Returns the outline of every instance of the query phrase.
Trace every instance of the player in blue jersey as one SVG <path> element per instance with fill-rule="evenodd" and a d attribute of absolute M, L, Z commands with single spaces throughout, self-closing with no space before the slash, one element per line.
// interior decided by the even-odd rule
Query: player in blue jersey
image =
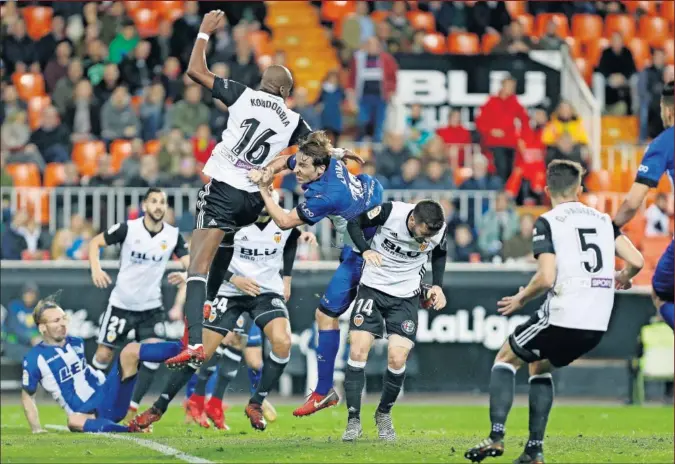
<path fill-rule="evenodd" d="M 81 338 L 68 335 L 66 314 L 55 301 L 54 297 L 48 297 L 37 304 L 32 314 L 44 341 L 31 349 L 23 360 L 22 403 L 27 420 L 34 434 L 43 432 L 35 400 L 35 394 L 39 383 L 66 411 L 68 428 L 75 432 L 137 432 L 142 431 L 133 424 L 127 425 L 118 424 L 125 416 L 129 407 L 136 380 L 139 364 L 143 362 L 162 362 L 181 351 L 182 345 L 177 342 L 164 342 L 148 344 L 130 343 L 124 347 L 107 377 L 103 373 L 88 365 L 84 351 L 84 342 Z"/>
<path fill-rule="evenodd" d="M 316 131 L 300 142 L 297 154 L 288 158 L 286 167 L 293 170 L 304 191 L 305 200 L 288 213 L 275 203 L 266 189 L 260 188 L 268 213 L 280 228 L 286 229 L 305 224 L 312 225 L 327 217 L 331 218 L 339 233 L 344 236 L 347 222 L 372 209 L 382 203 L 383 189 L 379 181 L 365 174 L 355 176 L 349 173 L 345 164 L 335 158 L 336 151 L 323 131 Z M 348 308 L 355 296 L 363 265 L 363 258 L 350 246 L 344 245 L 340 258 L 340 265 L 333 276 L 315 314 L 319 332 L 317 352 L 318 370 L 318 386 L 308 397 L 305 403 L 294 411 L 294 416 L 306 416 L 338 403 L 339 398 L 333 387 L 333 374 L 340 341 L 340 335 L 338 319 Z M 264 184 L 271 181 L 269 166 L 267 172 L 250 174 L 253 180 Z"/>
<path fill-rule="evenodd" d="M 674 144 L 675 130 L 673 126 L 675 117 L 673 81 L 664 85 L 661 98 L 661 116 L 666 129 L 650 143 L 646 150 L 637 174 L 635 182 L 621 206 L 614 220 L 614 224 L 618 227 L 622 227 L 632 219 L 642 204 L 650 188 L 656 187 L 663 174 L 667 173 L 673 186 L 674 166 Z M 652 298 L 655 305 L 665 322 L 673 329 L 673 306 L 674 296 L 673 284 L 674 266 L 674 244 L 672 240 L 665 252 L 659 260 L 652 279 Z"/>

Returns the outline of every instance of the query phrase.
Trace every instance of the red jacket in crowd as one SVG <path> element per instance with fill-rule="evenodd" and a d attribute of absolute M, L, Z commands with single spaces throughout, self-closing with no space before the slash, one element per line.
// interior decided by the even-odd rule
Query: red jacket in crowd
<path fill-rule="evenodd" d="M 203 165 L 207 162 L 216 144 L 215 140 L 211 139 L 200 139 L 194 136 L 192 139 L 193 150 L 194 156 L 197 162 Z"/>
<path fill-rule="evenodd" d="M 526 111 L 518 101 L 515 94 L 503 99 L 499 94 L 488 98 L 487 102 L 480 108 L 480 113 L 475 122 L 477 130 L 480 133 L 482 144 L 487 147 L 495 147 L 516 148 L 518 140 L 529 130 L 529 117 Z M 491 133 L 494 129 L 498 129 L 504 132 L 503 137 L 497 137 Z M 520 122 L 516 126 L 516 121 Z"/>
<path fill-rule="evenodd" d="M 463 167 L 466 150 L 465 146 L 472 144 L 471 133 L 460 124 L 454 125 L 449 125 L 443 128 L 437 129 L 436 134 L 443 140 L 445 144 L 450 146 L 450 150 L 456 152 L 457 154 L 458 165 Z"/>
<path fill-rule="evenodd" d="M 527 180 L 533 191 L 540 194 L 543 193 L 546 182 L 546 166 L 545 162 L 546 148 L 541 138 L 542 130 L 528 130 L 523 138 L 525 149 L 524 151 L 518 150 L 516 156 L 514 170 L 505 185 L 505 190 L 510 193 L 513 197 L 517 196 L 523 180 Z"/>

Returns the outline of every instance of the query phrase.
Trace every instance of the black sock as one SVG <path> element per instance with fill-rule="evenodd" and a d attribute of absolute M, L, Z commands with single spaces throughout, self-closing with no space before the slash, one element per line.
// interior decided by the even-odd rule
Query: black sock
<path fill-rule="evenodd" d="M 169 404 L 178 393 L 188 382 L 196 370 L 190 366 L 186 366 L 178 370 L 172 372 L 167 384 L 159 398 L 155 401 L 154 406 L 163 412 L 166 412 Z"/>
<path fill-rule="evenodd" d="M 187 321 L 190 345 L 201 344 L 202 336 L 203 306 L 206 299 L 206 276 L 198 274 L 188 275 L 186 293 L 186 301 L 184 307 L 185 316 Z"/>
<path fill-rule="evenodd" d="M 159 367 L 159 363 L 146 362 L 141 363 L 136 382 L 132 396 L 131 405 L 136 407 L 136 410 L 151 385 L 156 372 Z"/>
<path fill-rule="evenodd" d="M 194 394 L 201 396 L 205 396 L 206 392 L 206 387 L 208 383 L 209 379 L 211 375 L 215 370 L 220 360 L 220 355 L 216 352 L 207 362 L 203 364 L 197 372 L 197 381 L 194 388 Z"/>
<path fill-rule="evenodd" d="M 384 413 L 389 413 L 392 407 L 396 401 L 399 395 L 405 379 L 405 365 L 403 368 L 395 372 L 388 368 L 384 376 L 383 383 L 383 388 L 380 401 L 377 410 Z"/>
<path fill-rule="evenodd" d="M 267 396 L 269 392 L 276 383 L 282 374 L 290 359 L 290 356 L 282 359 L 277 356 L 271 351 L 268 358 L 264 361 L 260 383 L 256 391 L 253 395 L 250 400 L 251 403 L 262 404 L 263 401 Z"/>
<path fill-rule="evenodd" d="M 554 392 L 553 381 L 551 374 L 544 374 L 530 377 L 529 382 L 529 429 L 530 435 L 525 449 L 541 450 L 543 446 L 543 442 L 547 423 L 553 401 Z"/>
<path fill-rule="evenodd" d="M 344 383 L 345 395 L 349 418 L 360 418 L 360 414 L 363 389 L 365 385 L 365 373 L 364 369 L 366 364 L 365 362 L 357 362 L 350 359 L 347 366 Z"/>
<path fill-rule="evenodd" d="M 218 377 L 212 396 L 216 398 L 222 399 L 229 384 L 236 377 L 239 370 L 242 358 L 242 351 L 229 347 L 224 350 L 224 352 L 221 357 L 218 372 Z"/>
<path fill-rule="evenodd" d="M 490 419 L 492 426 L 490 438 L 494 440 L 503 439 L 505 432 L 505 423 L 513 402 L 515 391 L 515 368 L 509 364 L 501 363 L 496 363 L 492 369 L 489 389 L 490 399 Z"/>
<path fill-rule="evenodd" d="M 234 251 L 234 247 L 225 247 L 221 246 L 218 249 L 211 265 L 206 285 L 206 301 L 212 301 L 217 297 L 218 291 L 224 280 L 225 273 L 226 273 L 233 256 Z"/>

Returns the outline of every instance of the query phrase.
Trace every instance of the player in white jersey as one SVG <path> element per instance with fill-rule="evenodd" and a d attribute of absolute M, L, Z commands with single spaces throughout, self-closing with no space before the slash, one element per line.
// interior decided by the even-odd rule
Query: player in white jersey
<path fill-rule="evenodd" d="M 500 314 L 507 316 L 519 310 L 530 301 L 547 292 L 547 297 L 537 312 L 526 322 L 517 327 L 499 351 L 492 369 L 489 390 L 491 431 L 489 437 L 465 453 L 465 458 L 477 463 L 488 457 L 502 456 L 504 450 L 505 423 L 513 401 L 516 370 L 527 363 L 529 368 L 529 421 L 530 436 L 521 455 L 514 463 L 544 463 L 543 443 L 547 421 L 553 401 L 552 369 L 566 366 L 598 345 L 607 329 L 613 309 L 615 289 L 630 289 L 632 279 L 643 267 L 643 258 L 627 237 L 623 236 L 618 228 L 614 227 L 609 216 L 579 202 L 583 169 L 579 164 L 569 161 L 556 160 L 548 165 L 546 192 L 550 197 L 553 208 L 536 221 L 533 233 L 533 251 L 538 263 L 538 269 L 528 284 L 515 295 L 503 298 L 498 304 Z M 626 261 L 627 266 L 619 272 L 615 271 L 615 255 Z"/>
<path fill-rule="evenodd" d="M 238 229 L 255 222 L 264 205 L 258 186 L 249 180 L 248 172 L 268 165 L 277 154 L 309 133 L 310 129 L 298 114 L 286 106 L 285 100 L 289 95 L 294 81 L 290 73 L 284 66 L 270 66 L 263 74 L 259 90 L 252 89 L 232 80 L 219 78 L 210 72 L 206 63 L 207 42 L 211 34 L 224 25 L 223 11 L 217 10 L 209 13 L 204 17 L 186 72 L 192 80 L 212 91 L 214 97 L 228 106 L 228 124 L 221 141 L 214 149 L 204 168 L 204 173 L 212 179 L 199 191 L 195 228 L 190 252 L 191 260 L 188 271 L 186 304 L 185 308 L 189 345 L 182 353 L 166 362 L 168 366 L 181 367 L 190 363 L 200 365 L 208 356 L 202 343 L 202 306 L 206 298 L 206 280 L 209 273 L 216 286 L 220 284 L 222 275 L 227 269 L 232 258 L 232 247 L 234 235 Z M 224 240 L 229 247 L 218 248 Z M 205 344 L 213 345 L 212 340 L 204 340 Z"/>
<path fill-rule="evenodd" d="M 365 382 L 365 368 L 369 352 L 375 337 L 388 337 L 388 367 L 383 380 L 383 391 L 375 416 L 379 439 L 392 441 L 396 438 L 391 416 L 391 409 L 401 390 L 405 376 L 406 361 L 415 341 L 422 280 L 429 254 L 432 262 L 433 284 L 426 297 L 432 301 L 435 309 L 440 310 L 445 307 L 446 301 L 442 288 L 446 257 L 446 226 L 442 207 L 434 201 L 424 200 L 416 204 L 397 202 L 386 202 L 350 221 L 348 225 L 348 231 L 355 245 L 362 255 L 365 264 L 350 320 L 350 350 L 344 384 L 348 414 L 348 423 L 342 439 L 346 441 L 354 441 L 363 434 L 360 419 L 361 397 Z M 378 228 L 370 244 L 365 240 L 364 229 Z"/>
<path fill-rule="evenodd" d="M 167 208 L 167 196 L 160 188 L 149 188 L 143 198 L 142 207 L 143 217 L 113 225 L 106 231 L 95 236 L 89 244 L 89 258 L 93 282 L 99 288 L 107 288 L 113 281 L 101 267 L 99 256 L 100 248 L 116 244 L 121 244 L 119 272 L 106 309 L 103 315 L 97 341 L 98 345 L 92 364 L 99 369 L 106 369 L 112 360 L 114 350 L 125 345 L 130 330 L 134 331 L 136 341 L 154 342 L 164 338 L 166 316 L 162 302 L 161 283 L 169 261 L 175 254 L 185 268 L 189 265 L 188 247 L 178 229 L 163 221 Z M 133 415 L 150 385 L 159 364 L 144 362 L 141 368 L 130 408 Z"/>

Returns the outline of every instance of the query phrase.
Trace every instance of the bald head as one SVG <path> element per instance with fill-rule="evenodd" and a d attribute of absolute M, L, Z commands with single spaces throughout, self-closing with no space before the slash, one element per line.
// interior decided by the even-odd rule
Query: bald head
<path fill-rule="evenodd" d="M 272 65 L 267 68 L 263 74 L 261 84 L 261 90 L 265 91 L 269 93 L 283 97 L 284 99 L 288 97 L 293 85 L 293 79 L 291 73 L 286 67 L 277 65 Z"/>

